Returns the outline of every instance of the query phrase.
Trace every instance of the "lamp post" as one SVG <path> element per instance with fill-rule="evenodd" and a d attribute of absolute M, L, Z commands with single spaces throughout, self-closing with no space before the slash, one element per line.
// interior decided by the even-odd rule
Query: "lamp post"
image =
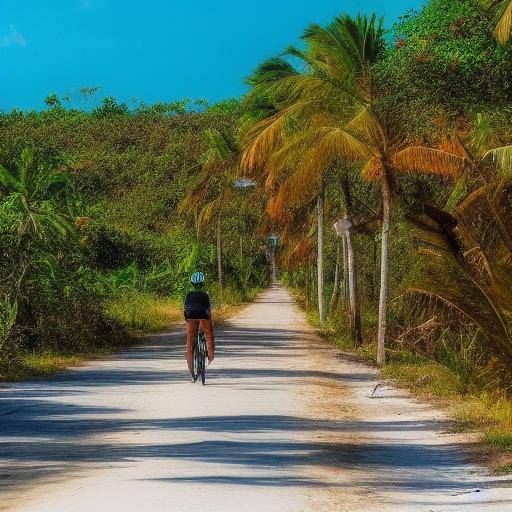
<path fill-rule="evenodd" d="M 276 258 L 275 257 L 276 250 L 278 243 L 279 237 L 274 234 L 267 237 L 268 244 L 270 248 L 270 263 L 271 283 L 276 285 L 277 279 Z"/>
<path fill-rule="evenodd" d="M 354 251 L 352 243 L 351 231 L 354 226 L 354 221 L 348 216 L 346 216 L 334 224 L 334 228 L 339 237 L 343 237 L 346 243 L 347 251 L 347 259 L 349 299 L 349 309 L 351 330 L 352 340 L 355 347 L 362 345 L 362 338 L 360 314 L 360 302 L 357 287 L 356 268 Z"/>
<path fill-rule="evenodd" d="M 350 230 L 353 226 L 353 224 L 350 218 L 348 217 L 344 217 L 344 218 L 338 221 L 334 224 L 334 228 L 338 236 L 345 236 Z"/>
<path fill-rule="evenodd" d="M 233 187 L 238 190 L 244 190 L 249 189 L 256 186 L 256 181 L 248 178 L 239 178 L 233 182 Z M 242 263 L 243 256 L 243 235 L 241 232 L 239 241 L 240 255 L 240 259 Z"/>
<path fill-rule="evenodd" d="M 250 188 L 254 186 L 256 186 L 256 182 L 254 180 L 247 178 L 242 178 L 235 180 L 233 184 L 234 188 L 239 189 L 243 189 Z"/>

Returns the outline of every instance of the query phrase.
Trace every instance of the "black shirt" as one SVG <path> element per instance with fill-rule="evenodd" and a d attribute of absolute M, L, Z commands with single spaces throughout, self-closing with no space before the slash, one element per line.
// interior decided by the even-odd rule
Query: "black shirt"
<path fill-rule="evenodd" d="M 204 291 L 191 291 L 186 295 L 184 306 L 184 315 L 186 320 L 191 319 L 211 319 L 211 308 L 210 299 L 208 293 Z"/>

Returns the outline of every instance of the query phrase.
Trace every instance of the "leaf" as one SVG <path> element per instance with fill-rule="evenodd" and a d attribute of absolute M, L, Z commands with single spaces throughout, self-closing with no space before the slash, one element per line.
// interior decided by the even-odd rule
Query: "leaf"
<path fill-rule="evenodd" d="M 24 183 L 28 178 L 29 174 L 34 162 L 34 155 L 32 150 L 28 148 L 23 148 L 19 165 L 19 176 L 20 182 Z"/>
<path fill-rule="evenodd" d="M 347 130 L 357 134 L 362 137 L 372 146 L 382 151 L 384 148 L 386 137 L 383 129 L 380 123 L 372 114 L 368 108 L 362 108 L 357 114 L 346 126 Z"/>
<path fill-rule="evenodd" d="M 455 177 L 461 174 L 467 164 L 467 160 L 465 158 L 451 154 L 441 150 L 420 146 L 411 146 L 400 151 L 393 157 L 393 166 L 396 171 L 406 172 L 410 171 L 440 175 L 442 176 Z"/>
<path fill-rule="evenodd" d="M 361 174 L 366 180 L 370 181 L 374 181 L 380 178 L 383 169 L 381 159 L 377 157 L 372 157 L 366 163 L 361 170 Z"/>
<path fill-rule="evenodd" d="M 497 39 L 501 44 L 506 44 L 509 40 L 511 35 L 512 29 L 512 0 L 507 0 L 503 2 L 504 8 L 500 15 L 499 19 L 494 32 Z"/>
<path fill-rule="evenodd" d="M 316 129 L 312 134 L 311 139 L 312 150 L 309 155 L 311 160 L 311 164 L 315 164 L 317 169 L 325 168 L 334 160 L 364 160 L 370 158 L 372 155 L 371 149 L 361 137 L 345 128 L 334 126 L 327 126 Z"/>
<path fill-rule="evenodd" d="M 268 118 L 261 121 L 251 128 L 247 136 L 247 142 L 246 147 L 242 155 L 241 166 L 245 170 L 250 171 L 261 168 L 274 150 L 282 140 L 284 135 L 285 129 L 289 121 L 288 116 L 288 111 L 284 110 Z"/>
<path fill-rule="evenodd" d="M 485 153 L 483 159 L 491 157 L 493 161 L 504 176 L 512 177 L 512 145 L 508 145 L 490 150 Z"/>
<path fill-rule="evenodd" d="M 257 67 L 249 77 L 244 82 L 253 86 L 260 84 L 278 80 L 288 76 L 296 75 L 298 72 L 290 63 L 283 58 L 279 57 L 275 57 L 265 61 Z"/>
<path fill-rule="evenodd" d="M 22 188 L 21 184 L 15 176 L 11 173 L 4 167 L 0 164 L 0 185 L 4 187 L 9 192 L 20 192 Z"/>

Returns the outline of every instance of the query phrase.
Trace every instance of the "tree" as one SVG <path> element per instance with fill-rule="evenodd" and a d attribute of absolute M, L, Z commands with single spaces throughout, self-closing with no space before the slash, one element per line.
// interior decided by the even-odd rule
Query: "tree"
<path fill-rule="evenodd" d="M 512 219 L 510 214 L 511 192 L 509 179 L 499 177 L 473 191 L 457 206 L 452 216 L 451 229 L 447 230 L 443 224 L 426 217 L 415 223 L 417 236 L 425 242 L 420 250 L 423 263 L 423 278 L 418 284 L 410 287 L 410 291 L 428 298 L 432 306 L 450 311 L 460 315 L 477 327 L 483 335 L 486 344 L 500 363 L 508 376 L 512 359 L 511 311 L 512 297 L 512 270 L 510 264 L 512 260 Z"/>
<path fill-rule="evenodd" d="M 222 222 L 223 212 L 227 204 L 234 194 L 234 181 L 237 175 L 239 167 L 239 153 L 237 148 L 230 145 L 224 135 L 218 130 L 210 129 L 205 132 L 207 148 L 200 158 L 201 170 L 195 184 L 190 190 L 180 206 L 180 211 L 188 211 L 195 214 L 198 234 L 202 224 L 215 220 L 215 224 L 217 259 L 217 269 L 219 289 L 222 295 L 224 281 L 223 274 L 222 245 Z"/>
<path fill-rule="evenodd" d="M 393 181 L 403 172 L 427 172 L 446 176 L 456 174 L 463 165 L 464 159 L 444 151 L 411 144 L 390 115 L 379 110 L 378 98 L 383 94 L 374 83 L 371 65 L 378 59 L 384 46 L 384 31 L 376 16 L 351 18 L 345 15 L 335 18 L 334 22 L 325 27 L 313 25 L 304 33 L 303 38 L 307 45 L 306 51 L 291 48 L 287 53 L 303 61 L 308 71 L 300 74 L 291 74 L 275 80 L 268 89 L 276 99 L 281 101 L 282 106 L 276 115 L 257 124 L 250 144 L 244 155 L 243 162 L 248 167 L 262 167 L 271 154 L 281 151 L 287 154 L 294 153 L 294 159 L 303 165 L 293 174 L 297 180 L 305 174 L 320 177 L 329 166 L 345 160 L 362 162 L 361 174 L 365 179 L 379 181 L 382 205 L 381 282 L 379 305 L 378 363 L 383 365 L 389 293 L 389 236 L 392 214 Z M 290 141 L 290 132 L 298 134 Z"/>
<path fill-rule="evenodd" d="M 272 184 L 290 169 L 294 169 L 294 176 L 287 178 L 285 186 L 289 193 L 287 198 L 292 201 L 309 200 L 312 191 L 317 195 L 317 263 L 318 304 L 320 323 L 325 321 L 324 288 L 324 259 L 323 252 L 325 175 L 330 169 L 307 168 L 307 159 L 295 157 L 302 155 L 301 124 L 295 122 L 295 131 L 288 122 L 291 118 L 299 121 L 305 110 L 323 109 L 321 103 L 323 98 L 306 98 L 295 90 L 310 82 L 313 89 L 325 82 L 340 86 L 346 95 L 348 79 L 355 69 L 361 70 L 373 62 L 382 51 L 384 46 L 382 22 L 374 15 L 369 18 L 362 16 L 353 19 L 346 15 L 337 17 L 327 30 L 314 24 L 302 35 L 308 46 L 305 51 L 292 47 L 287 50 L 286 55 L 302 60 L 306 69 L 302 74 L 283 58 L 272 58 L 261 65 L 247 82 L 254 87 L 249 97 L 248 104 L 269 104 L 266 114 L 248 133 L 248 142 L 243 161 L 244 166 L 251 170 L 263 167 L 270 151 L 281 146 L 278 162 L 270 172 L 268 181 Z M 330 56 L 319 56 L 315 37 L 321 41 L 332 38 L 345 51 L 334 53 Z M 360 332 L 359 313 L 352 311 L 356 318 L 351 321 L 355 331 Z M 347 105 L 346 99 L 338 97 L 341 103 Z M 305 181 L 311 184 L 309 188 L 302 186 Z M 284 87 L 274 86 L 280 83 L 284 83 Z M 353 298 L 352 305 L 359 302 Z M 297 96 L 297 100 L 294 104 L 293 96 Z M 351 275 L 355 277 L 354 266 Z M 352 293 L 357 289 L 353 285 Z M 359 341 L 361 335 L 355 335 Z M 288 137 L 283 136 L 288 131 Z"/>

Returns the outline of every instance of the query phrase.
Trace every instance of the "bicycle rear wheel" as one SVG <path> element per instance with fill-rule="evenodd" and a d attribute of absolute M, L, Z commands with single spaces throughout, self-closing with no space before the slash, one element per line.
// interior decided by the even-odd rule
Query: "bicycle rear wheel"
<path fill-rule="evenodd" d="M 201 381 L 203 385 L 205 385 L 206 375 L 206 366 L 207 350 L 206 341 L 204 333 L 200 330 L 198 334 L 198 351 L 200 355 L 199 362 L 200 360 L 200 371 Z"/>

